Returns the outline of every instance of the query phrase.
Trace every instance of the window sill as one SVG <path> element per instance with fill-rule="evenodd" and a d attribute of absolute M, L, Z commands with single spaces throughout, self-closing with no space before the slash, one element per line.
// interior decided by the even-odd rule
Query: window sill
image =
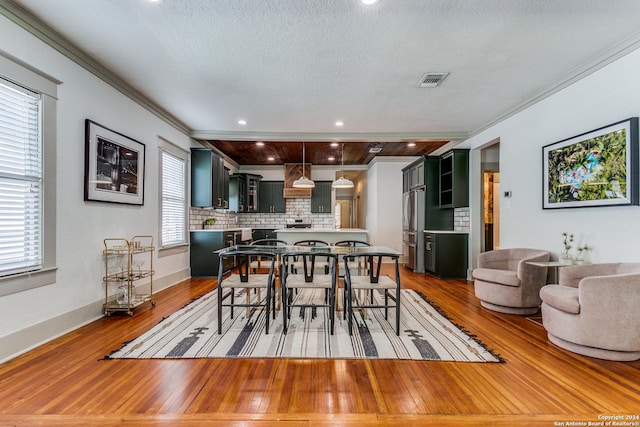
<path fill-rule="evenodd" d="M 56 277 L 57 267 L 53 267 L 51 268 L 46 268 L 36 271 L 18 274 L 4 277 L 0 277 L 0 296 L 2 296 L 56 283 Z"/>
<path fill-rule="evenodd" d="M 187 243 L 177 245 L 160 248 L 158 250 L 158 258 L 175 255 L 189 251 L 189 244 Z"/>

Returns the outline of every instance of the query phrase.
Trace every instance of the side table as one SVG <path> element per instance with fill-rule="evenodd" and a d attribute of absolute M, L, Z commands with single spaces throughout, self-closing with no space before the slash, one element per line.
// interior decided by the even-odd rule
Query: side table
<path fill-rule="evenodd" d="M 560 267 L 564 267 L 568 266 L 577 265 L 572 263 L 560 261 L 537 262 L 533 261 L 528 261 L 527 264 L 540 267 L 546 267 L 550 269 L 551 273 L 552 274 L 548 274 L 548 283 L 558 283 L 558 270 Z"/>

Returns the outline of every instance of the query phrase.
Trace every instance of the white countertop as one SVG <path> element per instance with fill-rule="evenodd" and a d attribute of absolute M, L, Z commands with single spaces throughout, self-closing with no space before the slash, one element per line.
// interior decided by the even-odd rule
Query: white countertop
<path fill-rule="evenodd" d="M 424 233 L 444 234 L 469 234 L 469 233 L 465 231 L 447 230 L 423 230 Z"/>
<path fill-rule="evenodd" d="M 368 233 L 368 230 L 364 229 L 354 228 L 344 228 L 340 229 L 328 228 L 290 228 L 286 229 L 278 229 L 274 232 L 281 233 L 342 233 L 351 233 L 355 232 L 362 233 Z"/>
<path fill-rule="evenodd" d="M 239 227 L 235 228 L 215 229 L 193 229 L 189 231 L 194 232 L 194 231 L 201 232 L 199 231 L 207 232 L 218 232 L 237 231 L 252 230 L 252 228 L 244 227 Z"/>
<path fill-rule="evenodd" d="M 230 227 L 232 228 L 218 229 L 210 229 L 192 230 L 189 231 L 193 232 L 241 232 L 241 241 L 247 241 L 252 239 L 252 228 L 244 227 Z"/>

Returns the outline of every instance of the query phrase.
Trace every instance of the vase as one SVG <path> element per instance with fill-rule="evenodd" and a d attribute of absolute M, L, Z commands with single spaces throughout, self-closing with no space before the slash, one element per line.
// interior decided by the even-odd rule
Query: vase
<path fill-rule="evenodd" d="M 123 285 L 118 288 L 116 296 L 116 302 L 120 305 L 124 305 L 128 304 L 128 287 L 127 285 Z"/>

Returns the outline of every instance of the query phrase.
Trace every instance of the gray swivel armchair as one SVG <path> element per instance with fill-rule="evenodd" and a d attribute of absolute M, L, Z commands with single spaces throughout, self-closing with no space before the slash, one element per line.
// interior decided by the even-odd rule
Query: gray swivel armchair
<path fill-rule="evenodd" d="M 536 313 L 541 302 L 539 294 L 540 289 L 546 284 L 548 268 L 526 264 L 533 261 L 544 262 L 549 261 L 550 257 L 549 252 L 535 249 L 517 248 L 495 250 L 482 253 L 478 256 L 478 266 L 472 273 L 474 280 L 475 294 L 481 301 L 481 306 L 494 311 L 510 314 L 528 315 Z"/>
<path fill-rule="evenodd" d="M 640 360 L 640 263 L 603 263 L 564 267 L 559 270 L 559 285 L 547 285 L 540 290 L 543 323 L 551 342 L 567 350 L 583 355 L 607 360 L 624 361 Z"/>

